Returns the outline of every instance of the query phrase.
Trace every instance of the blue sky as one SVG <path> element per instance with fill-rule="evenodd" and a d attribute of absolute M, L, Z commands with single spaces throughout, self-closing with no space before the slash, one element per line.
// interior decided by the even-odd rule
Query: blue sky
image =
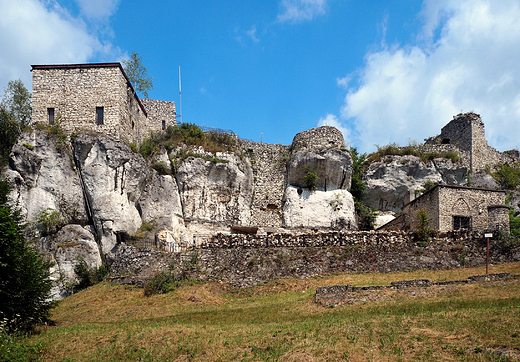
<path fill-rule="evenodd" d="M 31 81 L 30 64 L 40 64 L 118 61 L 127 57 L 134 50 L 144 57 L 144 63 L 155 82 L 149 98 L 175 101 L 179 112 L 178 67 L 182 70 L 182 121 L 231 130 L 243 138 L 272 143 L 290 144 L 295 133 L 324 124 L 334 125 L 343 131 L 347 143 L 366 152 L 374 151 L 376 146 L 396 142 L 402 145 L 434 135 L 459 112 L 474 111 L 482 115 L 489 144 L 500 150 L 518 148 L 520 132 L 520 21 L 520 0 L 404 0 L 400 1 L 368 0 L 359 1 L 347 0 L 179 1 L 83 0 L 0 0 L 0 87 L 4 88 L 9 80 L 21 78 L 30 89 Z"/>

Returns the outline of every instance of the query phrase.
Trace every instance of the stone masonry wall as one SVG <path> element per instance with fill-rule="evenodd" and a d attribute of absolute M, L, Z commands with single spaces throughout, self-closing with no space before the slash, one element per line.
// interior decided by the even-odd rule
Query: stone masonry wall
<path fill-rule="evenodd" d="M 296 134 L 292 143 L 292 151 L 295 152 L 301 149 L 305 149 L 309 151 L 316 152 L 332 148 L 341 149 L 345 149 L 344 139 L 342 133 L 334 127 L 328 126 L 323 126 L 321 127 L 315 128 Z"/>
<path fill-rule="evenodd" d="M 253 173 L 253 182 L 254 186 L 251 209 L 252 213 L 251 221 L 251 225 L 255 226 L 270 227 L 279 227 L 282 223 L 282 202 L 285 188 L 286 166 L 290 153 L 289 146 L 278 144 L 270 144 L 245 141 L 240 140 L 239 145 L 241 151 L 249 158 Z"/>
<path fill-rule="evenodd" d="M 417 230 L 418 226 L 417 214 L 420 210 L 424 210 L 431 219 L 429 227 L 442 232 L 453 230 L 453 216 L 471 217 L 471 230 L 483 231 L 484 230 L 495 230 L 509 224 L 509 220 L 507 208 L 505 205 L 505 199 L 506 193 L 503 191 L 481 189 L 465 187 L 451 187 L 447 185 L 441 185 L 404 206 L 402 216 L 391 223 L 386 225 L 384 229 L 389 229 L 395 227 L 400 227 L 406 230 Z M 488 210 L 492 210 L 492 215 L 490 215 Z M 501 210 L 503 207 L 507 211 Z"/>
<path fill-rule="evenodd" d="M 147 134 L 151 131 L 158 131 L 162 130 L 162 122 L 165 121 L 165 129 L 170 126 L 176 125 L 176 110 L 174 102 L 165 101 L 149 99 L 140 99 L 145 108 L 148 116 L 145 124 L 143 128 L 143 133 Z"/>
<path fill-rule="evenodd" d="M 473 230 L 478 230 L 495 229 L 494 225 L 489 225 L 488 205 L 504 205 L 506 193 L 502 191 L 483 190 L 468 188 L 456 188 L 442 187 L 440 191 L 439 202 L 439 230 L 444 231 L 453 229 L 453 215 L 460 216 L 467 216 L 471 217 L 471 226 Z M 510 222 L 507 217 L 506 223 Z"/>
<path fill-rule="evenodd" d="M 441 129 L 441 134 L 428 140 L 426 143 L 430 145 L 454 145 L 463 153 L 459 153 L 464 160 L 464 164 L 470 167 L 472 171 L 477 172 L 491 166 L 491 167 L 501 163 L 518 162 L 518 157 L 507 153 L 502 153 L 491 147 L 486 142 L 484 124 L 478 114 L 470 112 L 463 114 L 459 114 L 451 121 Z"/>
<path fill-rule="evenodd" d="M 449 233 L 437 241 L 421 246 L 409 241 L 412 234 L 400 233 L 358 232 L 340 232 L 320 233 L 309 232 L 304 234 L 279 236 L 273 235 L 264 236 L 232 235 L 215 237 L 214 242 L 228 243 L 209 249 L 196 249 L 178 253 L 166 253 L 150 248 L 139 248 L 124 244 L 120 244 L 113 257 L 110 273 L 114 282 L 138 284 L 142 286 L 155 275 L 161 271 L 168 271 L 172 267 L 176 277 L 221 280 L 238 287 L 250 286 L 280 278 L 303 278 L 332 273 L 378 272 L 407 271 L 427 269 L 434 270 L 467 267 L 483 266 L 486 262 L 485 240 L 478 233 Z M 520 250 L 516 249 L 505 252 L 495 241 L 491 240 L 490 260 L 492 264 L 520 260 Z"/>
<path fill-rule="evenodd" d="M 33 122 L 48 123 L 47 108 L 54 108 L 55 121 L 61 115 L 61 124 L 65 131 L 69 133 L 83 129 L 87 129 L 110 135 L 119 140 L 135 141 L 135 133 L 131 126 L 130 114 L 139 112 L 143 114 L 142 110 L 131 111 L 127 108 L 131 102 L 127 93 L 127 87 L 126 80 L 121 71 L 118 67 L 86 67 L 79 68 L 33 69 L 33 109 L 32 118 Z M 103 125 L 97 125 L 96 118 L 96 107 L 104 107 Z M 134 125 L 142 122 L 142 116 L 135 116 Z"/>

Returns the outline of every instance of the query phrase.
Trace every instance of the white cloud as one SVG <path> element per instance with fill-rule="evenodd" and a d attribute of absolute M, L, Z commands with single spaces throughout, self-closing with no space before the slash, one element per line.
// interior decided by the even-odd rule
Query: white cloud
<path fill-rule="evenodd" d="M 260 41 L 259 40 L 256 36 L 256 27 L 257 26 L 253 25 L 250 30 L 249 30 L 246 32 L 249 37 L 256 43 Z"/>
<path fill-rule="evenodd" d="M 318 126 L 332 126 L 336 128 L 342 132 L 344 139 L 346 147 L 350 144 L 349 137 L 350 137 L 350 133 L 349 129 L 344 126 L 337 117 L 336 115 L 331 114 L 327 114 L 326 117 L 322 117 L 318 122 Z"/>
<path fill-rule="evenodd" d="M 80 63 L 87 62 L 95 56 L 102 58 L 117 59 L 121 53 L 118 48 L 114 48 L 110 42 L 105 42 L 88 30 L 87 24 L 81 19 L 72 17 L 68 11 L 60 6 L 55 0 L 44 1 L 34 0 L 0 0 L 0 50 L 0 89 L 4 88 L 9 80 L 21 78 L 27 88 L 31 90 L 31 82 L 30 64 Z"/>
<path fill-rule="evenodd" d="M 281 12 L 276 19 L 280 22 L 285 22 L 296 23 L 313 20 L 316 17 L 325 14 L 327 10 L 327 0 L 281 0 L 280 6 L 281 8 Z"/>
<path fill-rule="evenodd" d="M 337 85 L 345 89 L 348 89 L 348 85 L 351 80 L 352 79 L 350 75 L 348 75 L 343 78 L 338 78 L 336 79 Z"/>
<path fill-rule="evenodd" d="M 499 2 L 487 0 L 425 0 L 421 14 L 425 22 L 416 44 L 411 45 L 387 47 L 366 55 L 364 67 L 357 72 L 358 86 L 349 88 L 341 114 L 341 120 L 350 125 L 352 132 L 357 138 L 356 142 L 362 151 L 372 150 L 374 144 L 385 144 L 391 142 L 403 142 L 408 138 L 422 139 L 439 133 L 441 128 L 458 113 L 472 110 L 480 114 L 486 126 L 486 135 L 489 143 L 500 150 L 510 149 L 519 146 L 520 130 L 520 69 L 517 62 L 520 57 L 520 0 L 503 0 Z M 338 85 L 343 86 L 349 83 L 338 79 Z"/>
<path fill-rule="evenodd" d="M 86 17 L 91 18 L 98 19 L 107 18 L 115 13 L 119 4 L 120 0 L 76 0 L 76 1 L 80 7 L 81 11 Z"/>

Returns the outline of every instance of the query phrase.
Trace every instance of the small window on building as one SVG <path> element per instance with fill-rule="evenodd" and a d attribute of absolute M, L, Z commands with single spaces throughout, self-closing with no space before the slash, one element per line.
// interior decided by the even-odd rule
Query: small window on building
<path fill-rule="evenodd" d="M 166 124 L 165 120 L 162 120 L 162 130 L 165 130 L 166 126 Z"/>
<path fill-rule="evenodd" d="M 465 229 L 471 229 L 471 217 L 461 216 L 453 216 L 453 228 L 454 230 Z"/>
<path fill-rule="evenodd" d="M 50 124 L 53 123 L 54 123 L 55 115 L 55 109 L 53 108 L 47 108 L 48 116 L 48 120 Z"/>
<path fill-rule="evenodd" d="M 104 123 L 104 107 L 96 107 L 96 121 L 98 125 L 103 125 Z"/>
<path fill-rule="evenodd" d="M 443 138 L 442 140 L 442 144 L 450 144 L 450 139 L 446 138 Z"/>
<path fill-rule="evenodd" d="M 131 124 L 132 124 L 132 129 L 134 129 L 135 125 L 133 120 Z"/>

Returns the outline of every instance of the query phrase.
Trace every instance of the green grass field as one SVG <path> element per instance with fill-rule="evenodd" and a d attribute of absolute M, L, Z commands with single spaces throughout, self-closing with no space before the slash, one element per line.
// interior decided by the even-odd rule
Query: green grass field
<path fill-rule="evenodd" d="M 444 271 L 425 271 L 382 274 L 346 274 L 306 279 L 283 279 L 255 287 L 237 290 L 216 282 L 198 283 L 183 286 L 174 292 L 146 297 L 140 288 L 102 283 L 62 300 L 51 315 L 55 325 L 40 328 L 39 333 L 18 341 L 19 354 L 47 361 L 335 361 L 341 360 L 364 361 L 511 361 L 520 359 L 520 280 L 462 285 L 424 297 L 404 293 L 389 301 L 373 302 L 331 308 L 314 304 L 315 287 L 336 284 L 373 285 L 408 279 L 429 278 L 435 281 L 464 279 L 472 275 L 485 273 L 485 267 Z M 520 274 L 520 263 L 492 266 L 490 273 L 509 272 L 515 275 Z"/>

